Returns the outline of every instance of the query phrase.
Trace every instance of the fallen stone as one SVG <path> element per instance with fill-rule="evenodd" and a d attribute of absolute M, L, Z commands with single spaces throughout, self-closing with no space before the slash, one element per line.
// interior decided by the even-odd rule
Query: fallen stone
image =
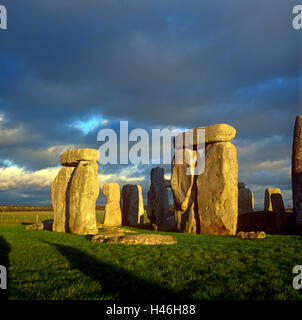
<path fill-rule="evenodd" d="M 177 243 L 177 241 L 175 237 L 169 235 L 149 234 L 137 234 L 139 235 L 135 235 L 117 236 L 110 238 L 105 239 L 104 241 L 105 243 L 114 244 L 121 244 L 140 245 L 149 245 L 170 244 L 168 245 Z"/>
<path fill-rule="evenodd" d="M 93 242 L 103 242 L 104 239 L 109 239 L 107 238 L 123 236 L 126 234 L 122 231 L 118 230 L 114 230 L 110 231 L 104 231 L 98 234 L 92 235 L 87 237 Z"/>
<path fill-rule="evenodd" d="M 246 232 L 240 231 L 242 232 L 238 232 L 236 235 L 237 238 L 246 239 L 262 239 L 266 238 L 266 235 L 264 231 L 253 232 L 255 231 Z"/>
<path fill-rule="evenodd" d="M 137 231 L 128 229 L 129 228 L 124 228 L 116 226 L 107 226 L 103 224 L 98 224 L 97 227 L 101 229 L 103 230 L 101 231 L 121 231 L 127 233 L 137 233 Z"/>
<path fill-rule="evenodd" d="M 44 228 L 44 226 L 42 222 L 41 221 L 37 221 L 39 222 L 36 222 L 32 224 L 26 226 L 25 229 L 28 230 L 43 230 Z"/>

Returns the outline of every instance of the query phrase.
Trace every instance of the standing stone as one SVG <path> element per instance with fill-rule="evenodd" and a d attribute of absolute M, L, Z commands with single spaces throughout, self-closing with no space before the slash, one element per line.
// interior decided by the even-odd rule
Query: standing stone
<path fill-rule="evenodd" d="M 135 226 L 143 223 L 144 212 L 144 208 L 142 199 L 142 191 L 141 186 L 137 185 L 128 185 L 123 185 L 122 192 L 123 205 L 122 212 L 122 224 L 124 225 Z"/>
<path fill-rule="evenodd" d="M 193 137 L 193 141 L 184 144 L 183 149 L 179 148 L 183 145 L 175 143 L 176 148 L 175 155 L 172 161 L 171 187 L 173 192 L 175 216 L 178 231 L 193 233 L 231 235 L 236 235 L 238 212 L 238 168 L 236 147 L 230 141 L 236 136 L 236 130 L 232 127 L 226 124 L 219 124 L 206 127 L 201 127 L 191 130 Z M 196 133 L 196 129 L 205 129 L 205 171 L 195 175 L 196 166 L 198 162 L 193 163 L 186 159 L 196 159 L 200 154 L 196 150 L 200 148 L 197 144 Z M 176 157 L 183 157 L 183 164 L 176 164 Z"/>
<path fill-rule="evenodd" d="M 52 200 L 54 211 L 53 231 L 62 232 L 68 232 L 82 234 L 86 234 L 97 233 L 95 210 L 95 206 L 96 200 L 99 194 L 98 167 L 97 163 L 98 155 L 98 150 L 90 149 L 72 149 L 61 154 L 60 161 L 63 166 L 52 184 Z"/>
<path fill-rule="evenodd" d="M 302 115 L 296 117 L 293 140 L 292 153 L 292 191 L 294 211 L 296 215 L 296 226 L 298 230 L 302 232 Z"/>
<path fill-rule="evenodd" d="M 271 198 L 272 207 L 275 217 L 275 222 L 277 233 L 281 234 L 285 234 L 288 233 L 288 225 L 285 213 L 285 209 L 284 204 L 281 193 L 272 193 Z"/>
<path fill-rule="evenodd" d="M 236 235 L 238 212 L 238 168 L 236 147 L 229 142 L 217 142 L 219 143 L 209 144 L 206 148 L 205 172 L 197 177 L 196 183 L 197 185 L 197 199 L 200 228 L 200 233 L 206 233 L 222 235 Z"/>
<path fill-rule="evenodd" d="M 277 194 L 281 194 L 281 190 L 278 188 L 268 188 L 265 190 L 264 207 L 264 211 L 273 211 L 272 200 L 272 195 Z"/>
<path fill-rule="evenodd" d="M 194 185 L 195 179 L 196 181 L 194 174 L 188 174 L 188 168 L 192 168 L 193 171 L 195 165 L 189 165 L 186 160 L 196 156 L 196 151 L 188 149 L 175 150 L 175 154 L 172 160 L 171 181 L 171 188 L 173 193 L 174 201 L 175 220 L 177 229 L 177 231 L 189 233 L 196 233 L 196 224 L 194 206 L 196 190 L 196 186 Z M 183 164 L 176 163 L 176 157 L 183 158 Z"/>
<path fill-rule="evenodd" d="M 69 212 L 69 199 L 66 198 L 67 191 L 69 190 L 70 186 L 69 182 L 74 171 L 76 167 L 62 167 L 53 182 L 51 188 L 51 195 L 54 213 L 53 231 L 58 232 L 66 232 L 66 213 Z M 67 228 L 68 230 L 68 225 Z"/>
<path fill-rule="evenodd" d="M 95 208 L 96 200 L 99 194 L 98 164 L 94 161 L 80 161 L 75 171 L 71 181 L 70 192 L 70 205 L 69 228 L 71 233 L 82 234 L 93 234 L 98 232 L 96 225 L 96 215 Z"/>
<path fill-rule="evenodd" d="M 246 213 L 250 212 L 254 210 L 254 198 L 253 193 L 250 189 L 246 187 L 244 183 L 240 182 L 238 184 L 238 214 Z"/>
<path fill-rule="evenodd" d="M 143 199 L 142 188 L 140 185 L 137 185 L 138 190 L 139 202 L 139 224 L 143 224 L 144 222 L 144 215 L 145 211 Z"/>
<path fill-rule="evenodd" d="M 122 215 L 120 203 L 120 197 L 121 199 L 120 191 L 120 187 L 118 183 L 108 183 L 103 185 L 103 192 L 107 200 L 105 208 L 105 214 L 104 225 L 109 226 L 121 226 L 122 224 Z"/>
<path fill-rule="evenodd" d="M 158 225 L 160 224 L 161 220 L 163 220 L 167 217 L 169 208 L 168 189 L 167 191 L 166 185 L 167 181 L 164 178 L 164 169 L 159 167 L 155 167 L 157 168 L 152 168 L 151 173 L 151 184 L 150 189 L 148 193 L 148 202 L 147 211 L 148 217 L 151 223 Z"/>

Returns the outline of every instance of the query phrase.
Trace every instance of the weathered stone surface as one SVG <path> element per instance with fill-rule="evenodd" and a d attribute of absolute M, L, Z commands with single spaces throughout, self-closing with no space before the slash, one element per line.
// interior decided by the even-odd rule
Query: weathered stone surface
<path fill-rule="evenodd" d="M 238 189 L 243 189 L 247 186 L 244 185 L 246 184 L 242 182 L 238 182 Z"/>
<path fill-rule="evenodd" d="M 52 231 L 53 227 L 53 221 L 55 220 L 51 219 L 45 219 L 47 220 L 43 220 L 43 223 L 42 221 L 44 227 L 43 229 L 45 230 Z"/>
<path fill-rule="evenodd" d="M 69 186 L 69 182 L 73 173 L 75 169 L 74 167 L 62 167 L 53 182 L 51 188 L 51 195 L 54 212 L 53 231 L 60 232 L 66 232 L 66 228 L 68 224 L 66 220 L 66 215 L 69 208 L 69 201 L 66 197 Z"/>
<path fill-rule="evenodd" d="M 92 242 L 103 242 L 104 239 L 108 239 L 108 238 L 124 236 L 126 234 L 122 231 L 118 230 L 114 230 L 110 231 L 104 231 L 98 234 L 92 235 L 89 237 Z"/>
<path fill-rule="evenodd" d="M 302 115 L 296 117 L 293 137 L 292 154 L 292 191 L 294 211 L 296 215 L 296 224 L 297 230 L 302 232 Z"/>
<path fill-rule="evenodd" d="M 236 147 L 229 142 L 218 142 L 220 143 L 211 144 L 206 147 L 205 172 L 196 177 L 198 214 L 197 228 L 200 227 L 200 233 L 204 233 L 226 235 L 236 235 L 238 212 L 238 168 Z"/>
<path fill-rule="evenodd" d="M 151 234 L 137 234 L 139 235 L 135 235 L 117 236 L 105 239 L 104 242 L 112 244 L 121 244 L 140 245 L 149 245 L 170 244 L 168 245 L 177 243 L 177 241 L 175 237 L 169 235 Z"/>
<path fill-rule="evenodd" d="M 174 200 L 175 220 L 178 231 L 183 232 L 192 233 L 196 233 L 196 224 L 194 207 L 194 203 L 196 195 L 196 186 L 194 183 L 196 179 L 194 175 L 188 174 L 188 168 L 190 173 L 190 169 L 194 169 L 195 165 L 191 164 L 188 164 L 186 160 L 196 156 L 196 150 L 184 149 L 182 150 L 176 150 L 174 156 L 172 160 L 171 181 L 171 187 L 173 194 Z M 183 164 L 176 164 L 176 156 L 183 159 Z"/>
<path fill-rule="evenodd" d="M 253 192 L 248 188 L 246 188 L 244 183 L 238 183 L 238 214 L 240 214 L 250 212 L 254 210 L 254 199 Z"/>
<path fill-rule="evenodd" d="M 159 225 L 158 225 L 156 230 L 163 231 L 176 232 L 177 230 L 177 226 L 175 221 L 174 214 L 171 216 L 169 216 L 164 219 L 162 219 Z"/>
<path fill-rule="evenodd" d="M 288 234 L 289 232 L 289 225 L 287 217 L 285 213 L 285 209 L 283 200 L 282 195 L 278 193 L 275 193 L 271 195 L 271 197 L 272 209 L 275 216 L 275 220 L 276 230 L 278 234 Z"/>
<path fill-rule="evenodd" d="M 278 188 L 268 188 L 265 190 L 264 205 L 264 210 L 267 211 L 273 211 L 272 203 L 272 199 L 271 198 L 273 194 L 281 194 L 281 190 Z"/>
<path fill-rule="evenodd" d="M 129 229 L 130 228 L 126 228 L 115 226 L 109 226 L 102 224 L 97 224 L 98 228 L 102 229 L 102 231 L 119 231 L 127 233 L 137 233 L 137 231 Z"/>
<path fill-rule="evenodd" d="M 44 228 L 44 226 L 42 222 L 40 221 L 36 221 L 35 223 L 28 225 L 24 228 L 27 230 L 43 230 Z"/>
<path fill-rule="evenodd" d="M 143 199 L 142 188 L 140 185 L 137 185 L 138 190 L 139 202 L 139 223 L 142 224 L 144 223 L 144 215 L 145 211 Z"/>
<path fill-rule="evenodd" d="M 281 193 L 272 193 L 271 196 L 271 203 L 273 212 L 277 214 L 281 214 L 285 212 L 285 209 L 283 199 Z"/>
<path fill-rule="evenodd" d="M 253 232 L 255 231 L 246 232 L 240 231 L 242 232 L 238 232 L 236 235 L 237 238 L 246 239 L 265 239 L 266 237 L 266 235 L 264 231 Z"/>
<path fill-rule="evenodd" d="M 71 149 L 61 154 L 60 159 L 61 166 L 62 165 L 68 165 L 75 166 L 81 161 L 98 161 L 99 153 L 99 151 L 95 149 L 91 149 L 86 148 L 82 149 Z"/>
<path fill-rule="evenodd" d="M 103 185 L 103 192 L 106 198 L 107 202 L 105 208 L 105 212 L 104 225 L 111 226 L 121 226 L 122 224 L 122 215 L 120 203 L 121 198 L 120 191 L 120 187 L 118 183 L 108 183 Z"/>
<path fill-rule="evenodd" d="M 228 235 L 235 235 L 236 231 L 238 214 L 238 168 L 236 147 L 229 142 L 207 143 L 205 153 L 205 169 L 203 173 L 194 175 L 196 163 L 186 161 L 198 157 L 198 151 L 190 149 L 177 149 L 174 157 L 172 161 L 171 186 L 173 193 L 174 199 L 175 219 L 178 231 L 192 233 L 202 233 Z M 179 158 L 183 157 L 183 164 L 176 164 L 176 156 Z"/>
<path fill-rule="evenodd" d="M 98 166 L 96 161 L 80 161 L 74 172 L 73 176 L 71 179 L 70 190 L 69 213 L 69 217 L 66 218 L 69 222 L 68 227 L 68 232 L 79 234 L 93 234 L 97 233 L 95 208 L 96 200 L 99 194 Z"/>
<path fill-rule="evenodd" d="M 165 179 L 164 182 L 165 187 L 167 188 L 171 188 L 171 184 L 170 180 Z"/>
<path fill-rule="evenodd" d="M 176 137 L 175 142 L 175 147 L 176 149 L 185 148 L 192 149 L 197 146 L 197 135 L 198 129 L 204 129 L 205 131 L 205 144 L 220 142 L 228 142 L 234 139 L 236 135 L 236 131 L 235 128 L 227 124 L 215 124 L 207 127 L 198 127 L 192 130 L 187 131 L 186 135 L 188 137 L 193 135 L 193 138 L 189 139 L 189 141 L 185 141 L 184 136 L 185 138 L 185 132 L 181 134 L 183 138 L 182 137 L 183 141 L 182 143 L 178 144 L 178 140 Z M 192 143 L 193 140 L 193 145 Z"/>
<path fill-rule="evenodd" d="M 122 225 L 126 225 L 133 226 L 144 223 L 143 222 L 144 214 L 144 209 L 142 199 L 142 190 L 140 186 L 138 185 L 132 185 L 128 184 L 123 186 L 122 191 L 123 206 L 122 209 Z"/>
<path fill-rule="evenodd" d="M 165 220 L 168 214 L 169 206 L 168 192 L 166 188 L 166 181 L 164 178 L 164 169 L 159 167 L 155 167 L 157 168 L 152 168 L 151 173 L 151 182 L 150 189 L 148 193 L 148 199 L 147 214 L 150 221 L 158 226 L 161 224 L 161 220 Z"/>

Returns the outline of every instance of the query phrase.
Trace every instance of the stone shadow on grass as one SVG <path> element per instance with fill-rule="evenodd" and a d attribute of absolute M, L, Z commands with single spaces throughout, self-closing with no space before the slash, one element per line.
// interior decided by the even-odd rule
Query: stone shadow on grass
<path fill-rule="evenodd" d="M 125 301 L 135 301 L 135 302 L 155 300 L 169 300 L 174 302 L 186 299 L 183 295 L 181 295 L 170 289 L 150 281 L 143 279 L 128 271 L 116 265 L 101 261 L 93 257 L 78 249 L 68 246 L 42 241 L 57 248 L 60 253 L 67 258 L 73 269 L 77 269 L 90 278 L 100 283 L 103 289 L 102 290 L 101 295 L 106 295 L 113 296 L 115 299 Z"/>
<path fill-rule="evenodd" d="M 2 235 L 1 237 L 0 235 L 0 265 L 5 266 L 7 271 L 7 289 L 0 289 L 0 300 L 8 300 L 9 294 L 8 270 L 9 266 L 9 255 L 10 249 L 11 249 L 9 244 Z"/>

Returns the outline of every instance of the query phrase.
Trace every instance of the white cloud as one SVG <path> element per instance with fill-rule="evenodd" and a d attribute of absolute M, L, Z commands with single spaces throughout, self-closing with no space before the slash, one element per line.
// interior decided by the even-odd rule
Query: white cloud
<path fill-rule="evenodd" d="M 36 190 L 40 190 L 45 187 L 50 186 L 52 182 L 57 174 L 60 168 L 48 168 L 36 171 L 28 171 L 23 168 L 13 167 L 8 167 L 4 168 L 0 168 L 0 190 L 5 191 L 3 190 L 18 189 L 25 189 L 30 188 Z"/>

